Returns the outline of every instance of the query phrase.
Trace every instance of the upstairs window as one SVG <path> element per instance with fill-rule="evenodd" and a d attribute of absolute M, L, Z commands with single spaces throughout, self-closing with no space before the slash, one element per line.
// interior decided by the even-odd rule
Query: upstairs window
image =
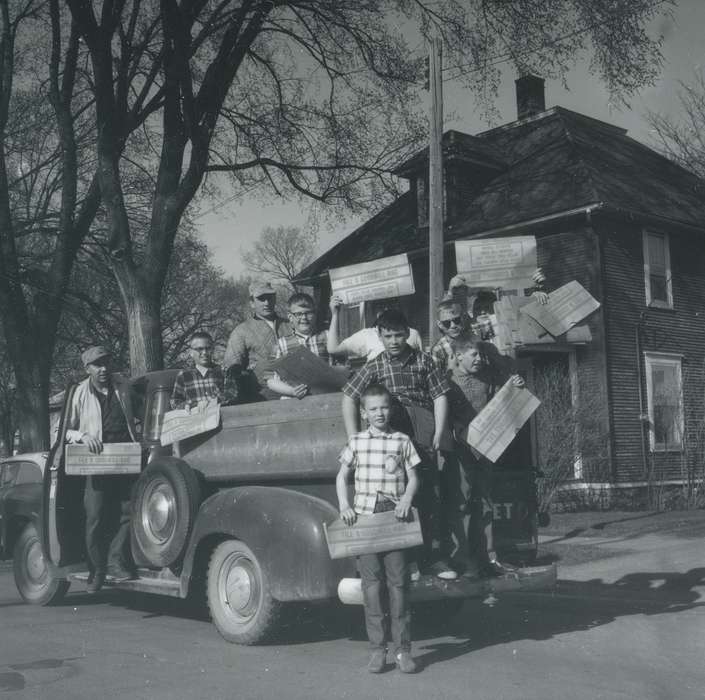
<path fill-rule="evenodd" d="M 643 240 L 644 269 L 645 283 L 646 306 L 653 306 L 665 308 L 673 308 L 669 239 L 667 234 L 648 231 L 643 231 Z"/>
<path fill-rule="evenodd" d="M 684 429 L 682 384 L 681 375 L 681 356 L 652 353 L 645 353 L 645 358 L 648 410 L 650 430 L 650 446 L 652 451 L 678 451 L 682 450 Z"/>

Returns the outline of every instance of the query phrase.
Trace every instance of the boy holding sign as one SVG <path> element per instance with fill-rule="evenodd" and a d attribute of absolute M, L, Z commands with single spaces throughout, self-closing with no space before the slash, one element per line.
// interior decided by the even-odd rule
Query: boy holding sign
<path fill-rule="evenodd" d="M 367 430 L 351 435 L 340 456 L 340 468 L 336 481 L 336 488 L 341 519 L 348 525 L 354 525 L 358 515 L 371 514 L 393 509 L 398 519 L 406 519 L 411 511 L 411 504 L 418 487 L 418 481 L 415 468 L 421 461 L 409 437 L 403 433 L 392 431 L 389 424 L 391 416 L 391 394 L 383 385 L 371 384 L 362 391 L 360 399 L 362 412 L 368 423 Z M 366 626 L 372 652 L 367 671 L 381 674 L 386 664 L 386 644 L 385 615 L 389 617 L 396 664 L 403 673 L 415 673 L 416 666 L 410 654 L 410 611 L 408 601 L 409 573 L 404 550 L 359 555 L 357 559 L 362 583 Z M 347 483 L 352 471 L 355 476 L 354 500 L 351 508 L 348 498 Z M 389 602 L 388 610 L 384 610 L 386 597 Z M 387 596 L 382 595 L 386 583 Z"/>
<path fill-rule="evenodd" d="M 467 513 L 470 503 L 476 525 L 473 540 L 477 540 L 477 553 L 483 573 L 490 575 L 501 575 L 512 569 L 498 561 L 494 546 L 493 531 L 494 506 L 491 491 L 492 464 L 466 443 L 468 425 L 509 378 L 516 387 L 525 387 L 524 379 L 517 374 L 511 374 L 511 361 L 498 353 L 495 346 L 470 334 L 463 334 L 451 341 L 455 360 L 451 374 L 451 420 L 458 444 L 457 449 L 458 459 L 446 459 L 444 471 L 444 503 L 449 513 L 449 529 L 457 545 L 456 557 L 466 566 L 466 574 L 476 573 L 469 559 L 468 528 L 470 519 Z"/>

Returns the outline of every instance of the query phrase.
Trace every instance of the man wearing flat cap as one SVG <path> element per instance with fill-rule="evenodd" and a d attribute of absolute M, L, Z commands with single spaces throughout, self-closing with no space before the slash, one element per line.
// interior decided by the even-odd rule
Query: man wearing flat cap
<path fill-rule="evenodd" d="M 68 415 L 66 441 L 86 445 L 93 454 L 102 452 L 104 444 L 137 441 L 125 378 L 111 374 L 112 360 L 110 352 L 101 346 L 93 346 L 82 352 L 81 359 L 88 375 L 75 389 Z M 126 580 L 135 577 L 129 549 L 129 529 L 131 490 L 136 478 L 130 475 L 86 476 L 84 503 L 86 514 L 86 546 L 92 575 L 87 590 L 96 593 L 101 587 L 107 574 L 116 580 Z"/>
<path fill-rule="evenodd" d="M 279 395 L 267 388 L 267 380 L 272 377 L 268 367 L 277 353 L 278 342 L 280 338 L 290 335 L 292 331 L 288 322 L 277 315 L 275 310 L 276 292 L 269 282 L 251 284 L 249 289 L 252 317 L 238 325 L 232 332 L 228 341 L 223 362 L 224 368 L 230 377 L 234 377 L 239 384 L 240 394 L 247 401 L 252 401 L 279 398 Z"/>

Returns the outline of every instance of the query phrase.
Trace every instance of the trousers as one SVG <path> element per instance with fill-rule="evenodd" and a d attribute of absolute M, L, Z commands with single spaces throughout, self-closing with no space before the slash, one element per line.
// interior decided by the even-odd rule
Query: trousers
<path fill-rule="evenodd" d="M 130 549 L 129 529 L 131 514 L 131 497 L 136 478 L 130 475 L 118 476 L 87 476 L 84 494 L 84 505 L 86 516 L 86 548 L 91 570 L 97 573 L 105 573 L 107 567 L 119 569 L 131 569 L 133 565 Z"/>

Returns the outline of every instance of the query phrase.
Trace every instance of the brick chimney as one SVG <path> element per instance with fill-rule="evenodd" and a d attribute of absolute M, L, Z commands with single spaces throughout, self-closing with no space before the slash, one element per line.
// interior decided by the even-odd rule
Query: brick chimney
<path fill-rule="evenodd" d="M 545 110 L 544 79 L 530 74 L 518 78 L 515 82 L 516 86 L 517 116 L 518 120 L 525 119 Z"/>

